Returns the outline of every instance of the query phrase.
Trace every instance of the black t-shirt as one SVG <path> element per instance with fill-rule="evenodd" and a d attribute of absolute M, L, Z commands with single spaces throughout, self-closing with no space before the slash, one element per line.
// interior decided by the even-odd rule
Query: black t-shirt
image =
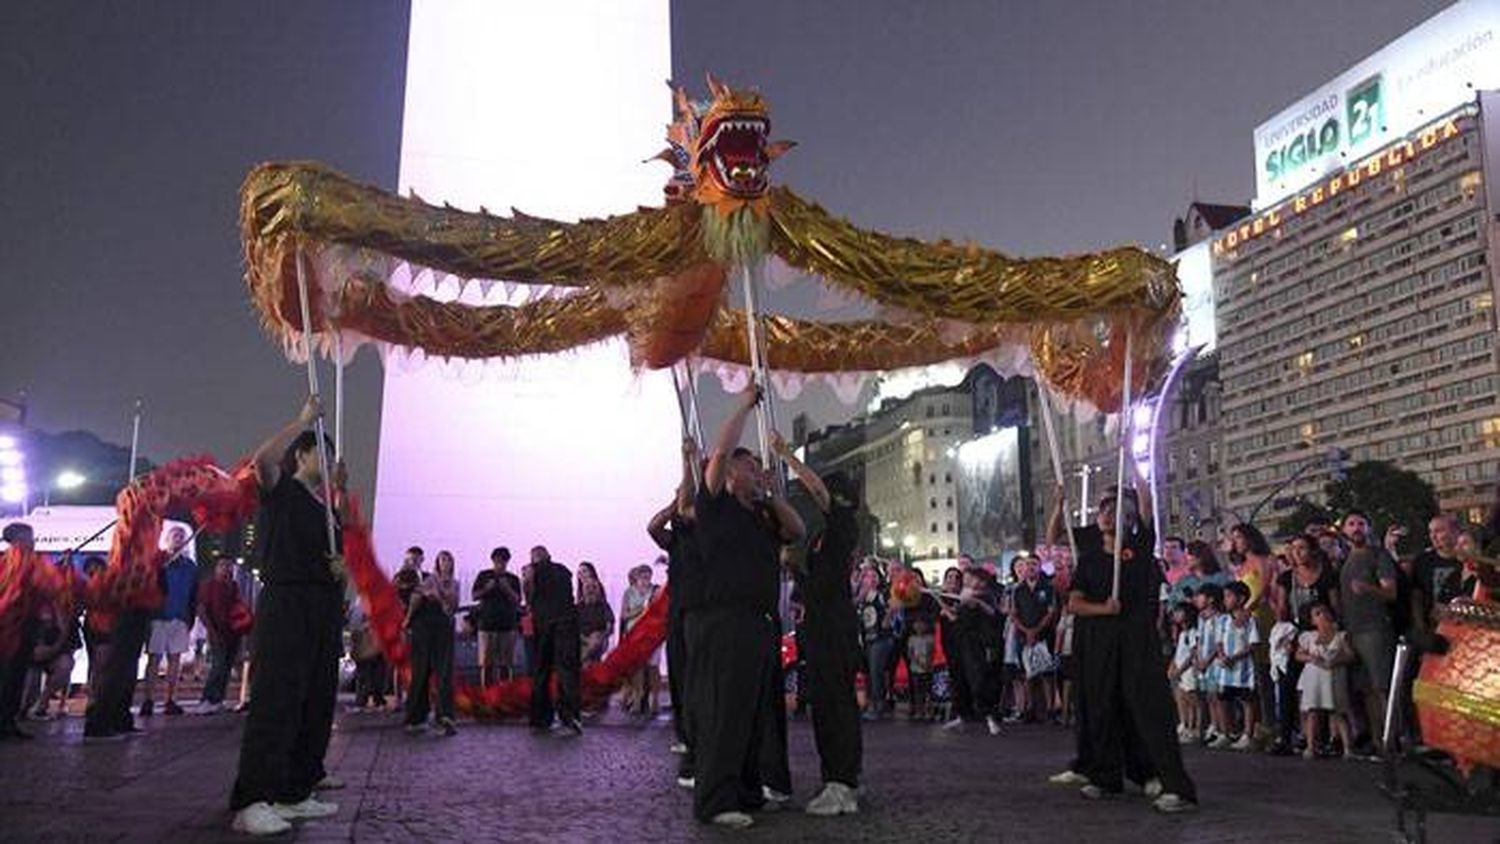
<path fill-rule="evenodd" d="M 574 599 L 572 575 L 566 567 L 551 560 L 534 566 L 532 577 L 532 590 L 530 605 L 534 623 L 539 625 L 568 620 L 576 620 L 578 616 Z"/>
<path fill-rule="evenodd" d="M 726 489 L 715 495 L 705 487 L 698 492 L 696 503 L 697 535 L 701 555 L 702 595 L 705 608 L 739 608 L 767 614 L 776 614 L 780 594 L 779 545 L 774 519 L 762 504 L 748 510 Z"/>
<path fill-rule="evenodd" d="M 480 598 L 476 619 L 478 630 L 485 632 L 504 632 L 516 630 L 519 622 L 519 604 L 496 586 Z M 522 590 L 519 578 L 507 571 L 499 575 L 493 568 L 481 571 L 476 577 L 470 594 L 477 593 L 495 582 L 498 576 L 510 587 L 511 593 L 519 598 Z"/>
<path fill-rule="evenodd" d="M 1162 578 L 1159 567 L 1154 563 L 1154 534 L 1150 527 L 1139 525 L 1132 535 L 1128 533 L 1123 548 L 1119 599 L 1121 603 L 1121 619 L 1145 620 L 1154 626 Z M 1103 602 L 1109 598 L 1113 581 L 1113 548 L 1105 548 L 1103 535 L 1099 528 L 1093 525 L 1074 529 L 1074 535 L 1079 554 L 1079 562 L 1073 577 L 1071 591 L 1081 593 L 1090 602 Z M 1108 617 L 1080 617 L 1078 622 L 1091 623 Z"/>
<path fill-rule="evenodd" d="M 598 633 L 607 633 L 612 629 L 614 622 L 613 612 L 608 604 L 602 601 L 578 604 L 577 609 L 580 634 L 585 636 Z"/>
<path fill-rule="evenodd" d="M 289 474 L 283 473 L 271 489 L 261 491 L 258 524 L 263 533 L 263 557 L 261 563 L 261 580 L 267 585 L 337 585 L 330 564 L 330 556 L 324 506 L 303 483 Z"/>
<path fill-rule="evenodd" d="M 934 633 L 939 615 L 939 605 L 937 599 L 930 594 L 923 592 L 917 604 L 904 610 L 904 617 L 908 633 L 912 633 L 917 623 L 926 623 L 925 632 L 929 634 Z"/>
<path fill-rule="evenodd" d="M 1282 572 L 1277 579 L 1278 584 L 1284 591 L 1287 597 L 1288 607 L 1299 630 L 1305 632 L 1316 629 L 1311 617 L 1311 606 L 1320 603 L 1332 607 L 1333 596 L 1339 592 L 1339 579 L 1330 566 L 1324 565 L 1317 579 L 1312 584 L 1304 584 L 1297 580 L 1293 571 Z"/>
<path fill-rule="evenodd" d="M 423 576 L 417 569 L 402 568 L 393 578 L 393 584 L 404 607 L 409 607 L 415 589 L 419 586 Z"/>
<path fill-rule="evenodd" d="M 855 512 L 852 508 L 835 506 L 827 516 L 825 527 L 810 544 L 806 560 L 807 573 L 799 578 L 804 594 L 804 601 L 811 615 L 819 616 L 831 608 L 848 606 L 850 597 L 850 581 L 858 539 Z"/>
<path fill-rule="evenodd" d="M 1452 600 L 1465 594 L 1463 587 L 1463 563 L 1456 558 L 1444 558 L 1433 549 L 1429 548 L 1416 557 L 1412 566 L 1412 588 L 1420 592 L 1423 617 L 1430 625 L 1433 621 L 1435 607 L 1448 604 Z"/>
<path fill-rule="evenodd" d="M 1023 580 L 1015 585 L 1012 595 L 1015 611 L 1022 625 L 1028 628 L 1035 628 L 1058 603 L 1055 588 L 1049 579 L 1039 578 L 1033 587 Z"/>
<path fill-rule="evenodd" d="M 668 577 L 670 609 L 672 613 L 677 614 L 702 606 L 703 601 L 701 584 L 702 568 L 694 527 L 691 523 L 674 516 L 670 523 L 670 539 L 668 547 Z"/>

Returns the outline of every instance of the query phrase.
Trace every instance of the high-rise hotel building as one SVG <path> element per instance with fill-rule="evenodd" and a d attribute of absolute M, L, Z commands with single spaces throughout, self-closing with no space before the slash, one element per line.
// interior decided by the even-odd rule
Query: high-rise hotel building
<path fill-rule="evenodd" d="M 1347 451 L 1352 462 L 1381 459 L 1418 473 L 1437 488 L 1443 508 L 1473 518 L 1490 502 L 1500 469 L 1500 363 L 1496 346 L 1496 268 L 1500 202 L 1500 36 L 1500 0 L 1453 5 L 1262 125 L 1255 133 L 1257 192 L 1253 215 L 1217 233 L 1211 244 L 1222 397 L 1222 444 L 1226 510 L 1272 528 L 1277 517 L 1268 497 L 1319 499 L 1330 469 L 1325 458 L 1334 446 Z"/>

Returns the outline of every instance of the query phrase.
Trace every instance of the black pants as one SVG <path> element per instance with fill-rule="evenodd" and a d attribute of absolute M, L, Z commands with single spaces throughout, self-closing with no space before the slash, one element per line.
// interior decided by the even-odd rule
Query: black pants
<path fill-rule="evenodd" d="M 405 722 L 409 725 L 419 725 L 425 723 L 428 717 L 431 697 L 434 691 L 437 699 L 436 716 L 440 719 L 454 719 L 453 665 L 454 637 L 451 620 L 444 616 L 441 620 L 429 617 L 417 619 L 410 631 L 412 667 L 411 682 L 406 703 Z"/>
<path fill-rule="evenodd" d="M 851 613 L 844 624 L 835 619 L 827 623 L 810 621 L 804 625 L 805 638 L 798 642 L 805 668 L 804 684 L 811 707 L 815 742 L 820 758 L 823 783 L 838 782 L 857 789 L 862 767 L 862 740 L 860 714 L 855 688 L 856 677 L 863 655 L 858 646 L 857 621 Z"/>
<path fill-rule="evenodd" d="M 1304 665 L 1295 659 L 1289 660 L 1287 669 L 1275 683 L 1279 743 L 1286 748 L 1291 748 L 1294 731 L 1300 727 L 1300 713 L 1297 686 Z"/>
<path fill-rule="evenodd" d="M 18 719 L 25 694 L 26 685 L 33 665 L 32 657 L 36 642 L 35 624 L 26 621 L 22 626 L 15 653 L 8 658 L 0 661 L 0 734 L 19 730 Z"/>
<path fill-rule="evenodd" d="M 953 717 L 969 720 L 974 717 L 974 698 L 963 657 L 962 637 L 956 625 L 945 620 L 941 625 L 942 643 L 946 660 Z"/>
<path fill-rule="evenodd" d="M 960 631 L 958 643 L 961 671 L 970 701 L 969 707 L 973 717 L 998 716 L 1000 699 L 1003 686 L 1001 679 L 1002 667 L 998 643 L 988 643 L 977 633 Z"/>
<path fill-rule="evenodd" d="M 761 779 L 764 785 L 780 793 L 790 795 L 792 791 L 787 739 L 787 721 L 785 699 L 785 675 L 781 657 L 781 631 L 779 625 L 772 623 L 766 642 L 771 675 L 762 695 L 763 725 L 759 754 Z"/>
<path fill-rule="evenodd" d="M 385 695 L 388 689 L 389 668 L 383 655 L 377 652 L 375 655 L 356 661 L 355 702 L 357 706 L 364 706 L 373 703 L 379 706 L 385 706 Z"/>
<path fill-rule="evenodd" d="M 677 741 L 691 747 L 685 712 L 687 706 L 686 677 L 687 651 L 684 614 L 674 606 L 670 610 L 666 652 L 668 668 L 668 683 L 674 730 Z"/>
<path fill-rule="evenodd" d="M 580 697 L 580 635 L 576 618 L 537 624 L 535 628 L 535 647 L 532 665 L 532 690 L 530 712 L 530 721 L 533 726 L 543 728 L 550 726 L 554 718 L 554 705 L 550 689 L 550 679 L 555 669 L 557 677 L 558 695 L 555 707 L 555 715 L 565 721 L 574 721 L 579 717 Z"/>
<path fill-rule="evenodd" d="M 130 711 L 134 697 L 139 667 L 139 659 L 148 637 L 152 612 L 128 609 L 117 614 L 111 634 L 111 645 L 106 663 L 100 671 L 98 687 L 92 691 L 86 714 L 85 735 L 109 735 L 135 726 Z"/>
<path fill-rule="evenodd" d="M 1086 729 L 1079 752 L 1085 767 L 1081 772 L 1095 785 L 1109 792 L 1120 792 L 1128 768 L 1143 764 L 1149 772 L 1160 778 L 1165 792 L 1196 801 L 1196 790 L 1183 765 L 1176 730 L 1178 724 L 1154 627 L 1137 619 L 1123 618 L 1089 619 L 1077 628 L 1076 650 L 1080 671 L 1082 724 Z"/>
<path fill-rule="evenodd" d="M 210 669 L 202 693 L 202 700 L 211 703 L 222 703 L 225 697 L 233 666 L 239 660 L 240 646 L 240 636 L 231 636 L 220 642 L 210 642 Z"/>
<path fill-rule="evenodd" d="M 756 809 L 763 805 L 760 756 L 767 712 L 765 700 L 777 657 L 764 644 L 777 626 L 768 615 L 741 608 L 714 608 L 694 611 L 688 618 L 691 689 L 696 761 L 694 808 L 696 818 L 707 822 L 720 813 Z"/>
<path fill-rule="evenodd" d="M 238 776 L 230 801 L 235 811 L 257 802 L 297 803 L 307 798 L 326 773 L 322 763 L 330 738 L 336 700 L 343 612 L 341 591 L 333 586 L 269 584 L 259 599 L 249 715 L 243 733 Z"/>

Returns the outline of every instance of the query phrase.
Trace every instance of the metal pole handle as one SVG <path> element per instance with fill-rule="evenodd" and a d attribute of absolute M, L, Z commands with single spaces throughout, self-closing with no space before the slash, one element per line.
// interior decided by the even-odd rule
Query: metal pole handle
<path fill-rule="evenodd" d="M 309 393 L 312 398 L 319 399 L 319 394 L 316 362 L 312 348 L 312 329 L 310 305 L 305 269 L 305 258 L 300 248 L 295 255 L 302 324 L 302 329 Z M 315 420 L 316 450 L 321 478 L 324 502 L 326 530 L 330 554 L 335 556 L 339 553 L 333 508 L 332 487 L 325 445 L 326 433 L 324 418 L 321 411 Z"/>
<path fill-rule="evenodd" d="M 1122 558 L 1124 539 L 1124 493 L 1128 451 L 1130 444 L 1130 430 L 1132 419 L 1133 343 L 1133 332 L 1127 330 L 1125 338 L 1125 352 L 1123 372 L 1122 399 L 1119 422 L 1119 448 L 1117 481 L 1115 501 L 1116 519 L 1113 578 L 1111 597 L 1118 600 L 1120 591 Z"/>
<path fill-rule="evenodd" d="M 1070 506 L 1067 491 L 1067 483 L 1064 477 L 1059 443 L 1049 397 L 1041 382 L 1037 380 L 1036 385 L 1043 425 L 1049 448 L 1055 478 L 1062 490 L 1062 500 L 1064 524 L 1072 563 L 1075 567 L 1078 562 L 1076 539 L 1069 516 Z"/>

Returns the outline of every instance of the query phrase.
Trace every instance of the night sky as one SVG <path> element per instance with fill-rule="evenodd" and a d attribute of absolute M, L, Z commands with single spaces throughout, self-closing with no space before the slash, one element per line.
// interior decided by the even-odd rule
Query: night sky
<path fill-rule="evenodd" d="M 232 461 L 295 413 L 306 382 L 262 333 L 243 291 L 236 190 L 252 164 L 275 159 L 318 159 L 362 180 L 395 187 L 399 154 L 407 9 L 403 2 L 74 2 L 0 3 L 0 257 L 4 273 L 0 325 L 0 395 L 28 400 L 31 424 L 50 431 L 84 428 L 126 444 L 134 399 L 146 400 L 142 453 L 157 461 L 204 452 Z M 673 4 L 675 76 L 701 94 L 703 71 L 764 90 L 772 105 L 776 136 L 801 142 L 775 169 L 775 177 L 859 224 L 917 236 L 963 238 L 1024 255 L 1083 251 L 1118 243 L 1162 244 L 1189 200 L 1247 203 L 1253 190 L 1251 134 L 1254 125 L 1449 4 L 1435 0 L 1321 0 L 1315 3 L 1148 2 L 872 2 L 868 0 L 698 0 Z M 380 366 L 368 350 L 348 373 L 351 472 L 370 489 L 380 404 Z M 851 413 L 815 385 L 800 403 L 822 424 Z M 770 304 L 801 309 L 815 297 L 782 293 Z"/>

